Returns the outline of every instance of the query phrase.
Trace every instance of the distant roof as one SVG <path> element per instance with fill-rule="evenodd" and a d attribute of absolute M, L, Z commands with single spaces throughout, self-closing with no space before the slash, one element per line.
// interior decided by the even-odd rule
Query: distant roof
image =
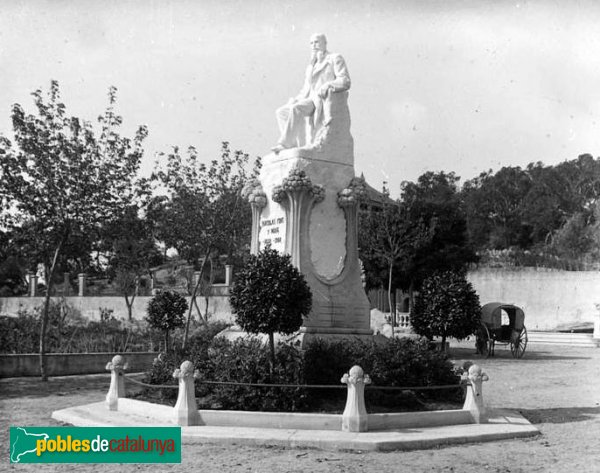
<path fill-rule="evenodd" d="M 395 201 L 387 195 L 382 192 L 378 191 L 366 182 L 364 176 L 361 172 L 361 178 L 364 182 L 366 193 L 366 205 L 372 205 L 381 206 L 387 204 L 395 204 Z"/>

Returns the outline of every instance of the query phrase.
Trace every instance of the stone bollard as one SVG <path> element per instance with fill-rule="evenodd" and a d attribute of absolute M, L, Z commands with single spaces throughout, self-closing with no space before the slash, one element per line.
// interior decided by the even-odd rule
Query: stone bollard
<path fill-rule="evenodd" d="M 349 372 L 343 375 L 341 382 L 347 384 L 348 389 L 346 405 L 342 417 L 342 431 L 353 432 L 366 432 L 368 429 L 368 415 L 365 407 L 364 394 L 365 385 L 372 383 L 369 376 L 364 374 L 363 369 L 359 366 L 354 365 Z"/>
<path fill-rule="evenodd" d="M 472 385 L 467 386 L 467 392 L 463 410 L 467 410 L 471 412 L 475 423 L 486 423 L 487 419 L 486 412 L 483 400 L 482 387 L 483 381 L 488 381 L 488 377 L 486 373 L 484 373 L 481 367 L 475 364 L 471 364 L 468 369 L 468 372 L 466 378 Z"/>
<path fill-rule="evenodd" d="M 198 372 L 194 372 L 194 364 L 190 361 L 183 361 L 179 369 L 174 370 L 173 377 L 179 379 L 179 386 L 178 397 L 174 409 L 174 415 L 176 423 L 181 426 L 200 425 L 200 418 L 196 403 L 194 385 L 194 378 L 198 376 Z"/>
<path fill-rule="evenodd" d="M 118 411 L 118 398 L 127 396 L 126 395 L 123 372 L 127 369 L 127 364 L 121 355 L 115 355 L 110 362 L 107 362 L 106 369 L 111 371 L 111 381 L 108 393 L 106 397 L 106 403 L 109 410 Z"/>

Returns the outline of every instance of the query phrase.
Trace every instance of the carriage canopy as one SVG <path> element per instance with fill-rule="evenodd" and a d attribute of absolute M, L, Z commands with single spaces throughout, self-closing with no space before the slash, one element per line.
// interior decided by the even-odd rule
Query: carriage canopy
<path fill-rule="evenodd" d="M 520 307 L 510 304 L 506 304 L 498 302 L 493 302 L 484 305 L 482 308 L 481 319 L 487 326 L 494 329 L 502 327 L 502 319 L 503 311 L 508 317 L 510 327 L 514 330 L 520 331 L 524 326 L 524 320 L 525 316 L 523 311 Z"/>

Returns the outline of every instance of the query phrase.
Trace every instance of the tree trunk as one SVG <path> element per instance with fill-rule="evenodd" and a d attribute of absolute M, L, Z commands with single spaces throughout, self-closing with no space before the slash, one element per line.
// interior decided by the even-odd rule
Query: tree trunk
<path fill-rule="evenodd" d="M 195 307 L 199 317 L 200 321 L 204 323 L 204 325 L 208 325 L 208 317 L 207 312 L 208 306 L 208 302 L 206 303 L 206 307 L 205 314 L 207 315 L 203 315 L 195 297 L 192 301 Z"/>
<path fill-rule="evenodd" d="M 270 370 L 270 381 L 272 382 L 274 381 L 273 377 L 275 366 L 276 361 L 275 358 L 275 353 L 274 336 L 273 332 L 269 332 L 269 342 L 271 359 Z"/>
<path fill-rule="evenodd" d="M 169 353 L 169 331 L 167 330 L 165 330 L 165 353 Z"/>
<path fill-rule="evenodd" d="M 446 350 L 446 335 L 445 332 L 442 336 L 440 351 L 444 352 L 445 354 Z"/>
<path fill-rule="evenodd" d="M 388 301 L 390 309 L 391 323 L 393 331 L 396 325 L 396 321 L 395 306 L 392 305 L 392 287 L 393 265 L 393 261 L 391 261 L 389 267 L 388 290 Z"/>
<path fill-rule="evenodd" d="M 195 299 L 202 280 L 203 274 L 209 257 L 212 250 L 209 248 L 206 253 L 203 263 L 199 272 L 198 279 L 195 284 L 193 289 L 189 306 L 187 318 L 185 328 L 182 349 L 186 348 L 189 332 L 189 327 Z"/>
<path fill-rule="evenodd" d="M 68 234 L 66 234 L 60 241 L 55 251 L 49 273 L 47 273 L 47 281 L 46 294 L 44 304 L 44 308 L 42 316 L 42 322 L 40 331 L 39 348 L 39 360 L 41 380 L 45 382 L 48 378 L 46 367 L 46 335 L 48 323 L 51 293 L 54 286 L 53 279 L 59 255 L 65 240 L 66 240 Z"/>
<path fill-rule="evenodd" d="M 128 319 L 131 323 L 132 319 L 132 309 L 135 298 L 135 293 L 131 298 L 131 299 L 126 295 L 125 294 L 125 299 L 128 312 Z"/>

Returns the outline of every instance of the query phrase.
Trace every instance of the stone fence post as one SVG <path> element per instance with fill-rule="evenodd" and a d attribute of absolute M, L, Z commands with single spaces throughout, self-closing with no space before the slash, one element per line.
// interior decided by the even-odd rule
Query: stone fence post
<path fill-rule="evenodd" d="M 118 411 L 118 398 L 126 396 L 125 386 L 123 373 L 127 368 L 127 364 L 121 355 L 115 355 L 110 362 L 107 362 L 106 369 L 111 371 L 111 383 L 106 398 L 106 403 L 109 410 Z"/>
<path fill-rule="evenodd" d="M 471 384 L 467 387 L 467 392 L 463 410 L 467 410 L 470 411 L 475 423 L 487 423 L 487 417 L 483 399 L 482 386 L 483 382 L 489 379 L 486 373 L 484 373 L 481 367 L 473 363 L 468 369 L 468 372 L 466 378 Z"/>
<path fill-rule="evenodd" d="M 595 340 L 600 342 L 600 304 L 596 304 L 597 313 L 594 321 L 593 338 Z"/>
<path fill-rule="evenodd" d="M 67 297 L 71 295 L 70 278 L 70 273 L 68 272 L 64 272 L 63 275 L 63 296 Z"/>
<path fill-rule="evenodd" d="M 194 271 L 193 275 L 193 279 L 192 284 L 194 288 L 197 285 L 201 275 L 201 272 L 199 271 Z"/>
<path fill-rule="evenodd" d="M 183 361 L 179 369 L 174 370 L 173 377 L 179 380 L 179 386 L 178 397 L 174 409 L 174 415 L 176 423 L 181 426 L 200 425 L 200 418 L 196 403 L 194 383 L 194 378 L 198 376 L 198 372 L 194 370 L 194 364 L 190 361 Z"/>
<path fill-rule="evenodd" d="M 79 273 L 78 276 L 78 296 L 82 298 L 85 294 L 86 278 L 86 274 L 84 273 Z"/>
<path fill-rule="evenodd" d="M 233 269 L 233 265 L 225 265 L 225 285 L 227 286 L 231 286 Z"/>
<path fill-rule="evenodd" d="M 37 285 L 38 277 L 34 274 L 30 273 L 29 276 L 29 296 L 32 297 L 36 297 L 37 295 Z"/>
<path fill-rule="evenodd" d="M 356 365 L 351 368 L 349 372 L 343 375 L 341 382 L 347 384 L 347 399 L 344 411 L 342 415 L 342 431 L 353 432 L 366 432 L 368 429 L 368 416 L 365 405 L 364 396 L 364 389 L 366 385 L 371 383 L 369 375 L 365 375 L 363 369 Z"/>

